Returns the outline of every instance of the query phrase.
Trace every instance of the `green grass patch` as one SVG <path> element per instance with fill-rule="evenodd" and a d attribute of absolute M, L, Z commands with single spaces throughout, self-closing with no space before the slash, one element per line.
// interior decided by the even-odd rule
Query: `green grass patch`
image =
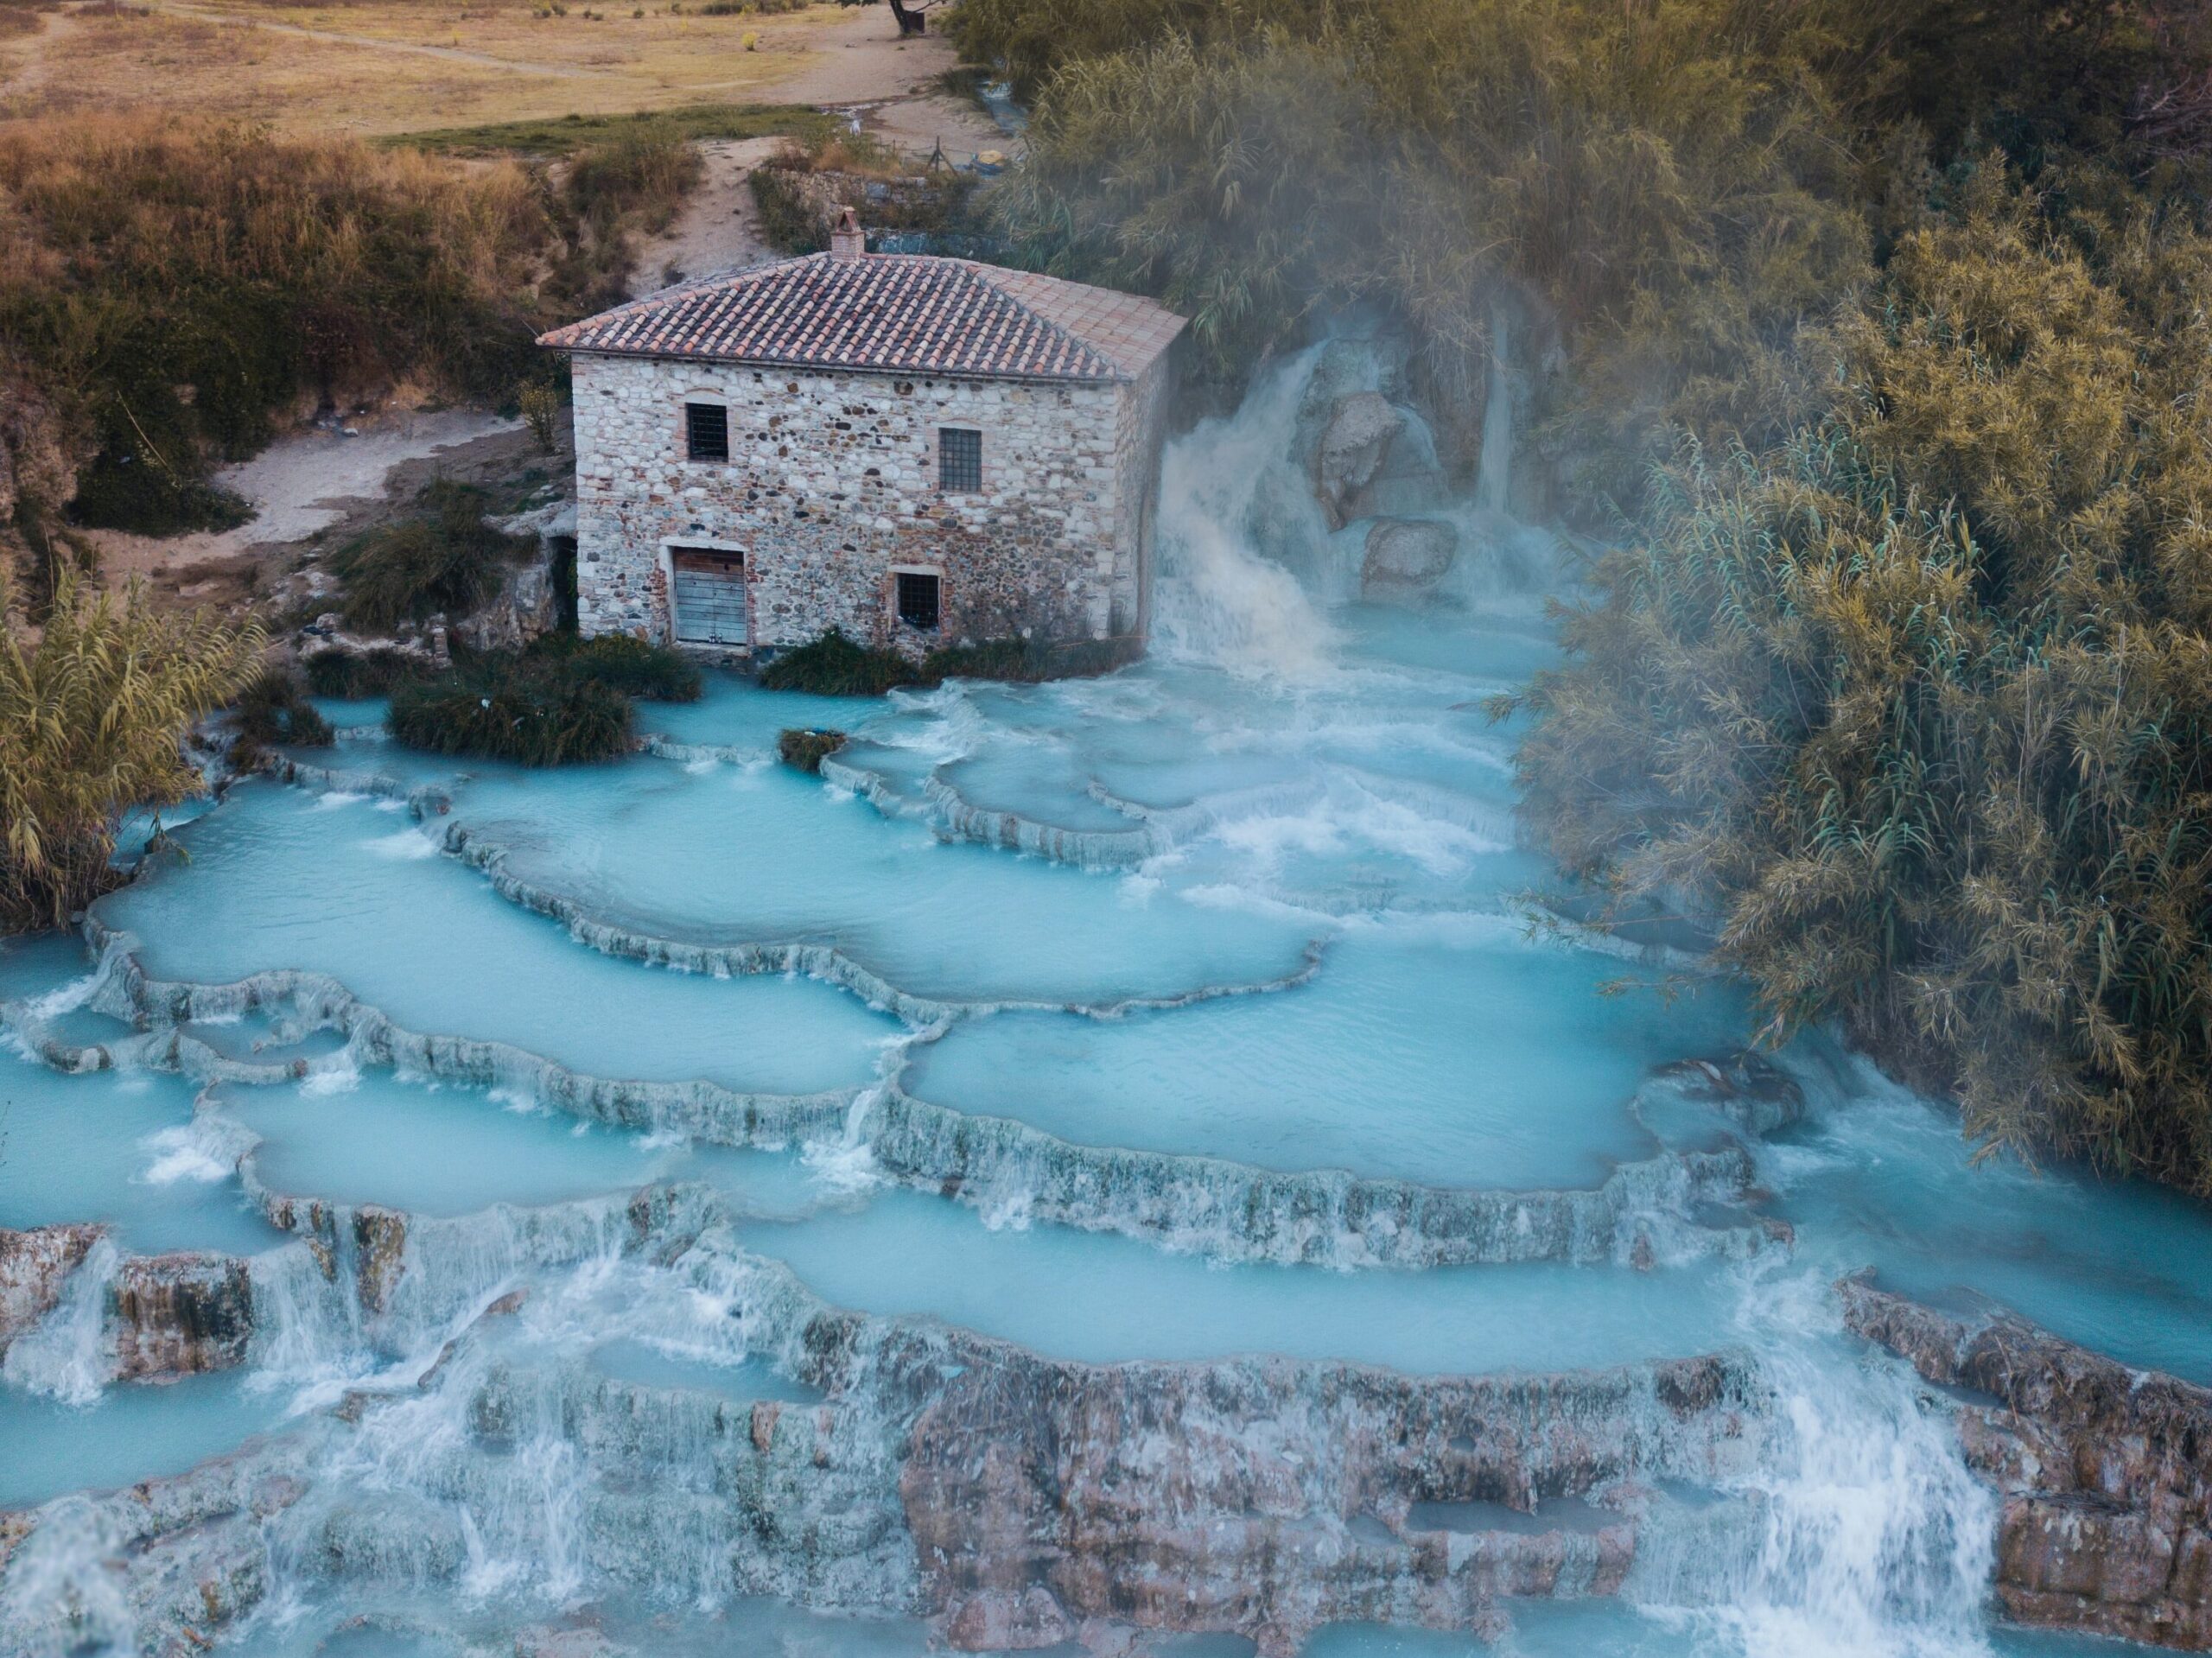
<path fill-rule="evenodd" d="M 893 651 L 871 649 L 853 641 L 834 628 L 810 644 L 782 651 L 760 674 L 760 683 L 766 689 L 798 691 L 827 696 L 880 696 L 896 687 L 914 683 L 917 670 L 914 663 Z"/>
<path fill-rule="evenodd" d="M 335 740 L 332 727 L 308 700 L 308 689 L 300 675 L 288 666 L 269 666 L 241 692 L 233 709 L 234 736 L 230 749 L 231 762 L 240 770 L 248 768 L 263 750 L 279 746 L 319 747 L 330 746 Z"/>
<path fill-rule="evenodd" d="M 514 657 L 488 660 L 450 677 L 405 684 L 394 696 L 388 726 L 395 739 L 409 746 L 442 754 L 477 756 L 541 766 L 605 759 L 629 752 L 632 710 L 628 697 L 613 687 L 594 680 L 545 672 Z"/>
<path fill-rule="evenodd" d="M 531 646 L 527 657 L 546 667 L 610 685 L 631 696 L 662 702 L 694 702 L 700 698 L 703 684 L 697 667 L 679 652 L 626 635 L 611 634 L 584 640 L 569 632 L 547 635 Z"/>
<path fill-rule="evenodd" d="M 423 676 L 426 665 L 421 658 L 388 647 L 361 652 L 340 648 L 325 651 L 306 657 L 302 669 L 311 692 L 318 696 L 347 699 L 390 695 L 404 682 Z"/>
<path fill-rule="evenodd" d="M 474 127 L 440 129 L 394 136 L 381 141 L 385 145 L 461 156 L 563 156 L 587 147 L 649 135 L 684 141 L 789 136 L 811 141 L 827 136 L 835 118 L 806 105 L 717 103 L 649 111 L 522 120 Z"/>

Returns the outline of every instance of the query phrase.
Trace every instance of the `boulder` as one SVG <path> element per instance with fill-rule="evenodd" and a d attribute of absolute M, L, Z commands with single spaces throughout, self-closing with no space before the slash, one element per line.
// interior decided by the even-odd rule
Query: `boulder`
<path fill-rule="evenodd" d="M 1332 530 L 1345 523 L 1345 503 L 1374 480 L 1392 441 L 1405 425 L 1405 416 L 1378 392 L 1367 390 L 1345 396 L 1337 400 L 1318 441 L 1313 461 L 1316 495 Z"/>
<path fill-rule="evenodd" d="M 1459 536 L 1452 525 L 1437 519 L 1377 519 L 1368 532 L 1361 575 L 1362 594 L 1370 600 L 1405 602 L 1427 596 L 1450 570 L 1457 556 Z"/>

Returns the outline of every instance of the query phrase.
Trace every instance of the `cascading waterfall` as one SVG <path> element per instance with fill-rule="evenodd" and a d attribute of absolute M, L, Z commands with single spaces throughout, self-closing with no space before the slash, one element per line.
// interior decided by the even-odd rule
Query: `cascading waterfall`
<path fill-rule="evenodd" d="M 1491 351 L 1481 443 L 1472 502 L 1478 511 L 1503 514 L 1507 511 L 1511 469 L 1514 457 L 1510 321 L 1503 305 L 1493 303 L 1490 314 Z"/>
<path fill-rule="evenodd" d="M 1285 677 L 1311 677 L 1327 663 L 1332 630 L 1294 575 L 1255 549 L 1248 528 L 1268 479 L 1285 466 L 1308 374 L 1320 348 L 1313 346 L 1270 366 L 1236 414 L 1204 420 L 1193 432 L 1170 443 L 1163 458 L 1159 527 L 1160 575 L 1156 599 L 1155 630 L 1158 646 L 1173 655 L 1241 672 Z"/>
<path fill-rule="evenodd" d="M 0 1381 L 77 1407 L 96 1401 L 111 1370 L 104 1320 L 108 1295 L 120 1262 L 120 1253 L 111 1239 L 101 1237 L 67 1280 L 57 1305 L 28 1332 L 15 1339 L 0 1364 Z"/>

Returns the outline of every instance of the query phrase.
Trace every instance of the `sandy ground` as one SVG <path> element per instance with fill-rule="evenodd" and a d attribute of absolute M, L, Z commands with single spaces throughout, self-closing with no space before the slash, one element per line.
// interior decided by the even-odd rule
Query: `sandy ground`
<path fill-rule="evenodd" d="M 362 417 L 353 423 L 358 437 L 316 427 L 289 435 L 249 461 L 221 470 L 215 480 L 256 504 L 256 517 L 236 530 L 156 538 L 110 530 L 84 531 L 99 549 L 103 577 L 114 587 L 140 576 L 159 594 L 230 607 L 243 603 L 260 589 L 271 566 L 287 562 L 296 544 L 349 518 L 365 505 L 383 503 L 394 470 L 454 456 L 491 438 L 515 439 L 522 423 L 474 410 L 447 410 Z"/>
<path fill-rule="evenodd" d="M 902 40 L 887 6 L 855 6 L 806 41 L 813 55 L 791 76 L 775 84 L 777 99 L 854 111 L 867 130 L 925 157 L 940 140 L 950 160 L 963 163 L 979 149 L 1007 148 L 1008 142 L 986 114 L 969 101 L 947 95 L 936 88 L 936 79 L 958 65 L 950 41 L 937 33 Z"/>

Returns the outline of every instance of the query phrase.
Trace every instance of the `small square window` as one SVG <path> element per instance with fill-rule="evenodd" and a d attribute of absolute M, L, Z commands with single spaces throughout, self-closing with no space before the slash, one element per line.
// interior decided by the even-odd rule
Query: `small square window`
<path fill-rule="evenodd" d="M 981 490 L 981 433 L 974 430 L 950 428 L 939 429 L 940 487 L 948 492 L 976 492 Z"/>
<path fill-rule="evenodd" d="M 729 458 L 728 410 L 721 405 L 688 403 L 685 406 L 686 445 L 688 458 L 694 461 L 726 461 Z"/>
<path fill-rule="evenodd" d="M 898 616 L 903 623 L 921 630 L 935 631 L 940 624 L 941 578 L 936 574 L 902 571 L 896 574 L 896 599 Z"/>

